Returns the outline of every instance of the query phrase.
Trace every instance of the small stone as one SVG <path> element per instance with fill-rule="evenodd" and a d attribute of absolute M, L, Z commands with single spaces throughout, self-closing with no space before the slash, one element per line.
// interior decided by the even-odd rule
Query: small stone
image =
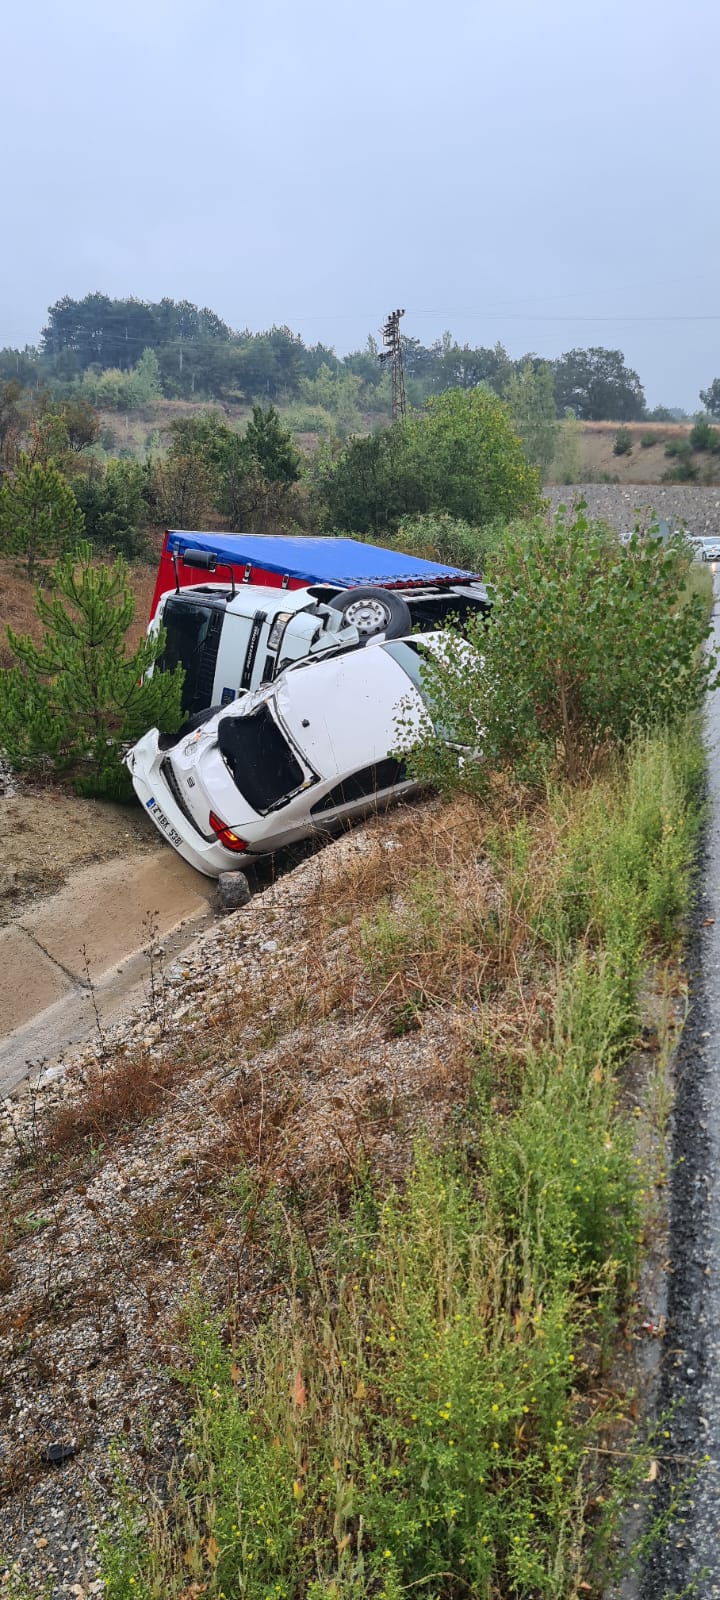
<path fill-rule="evenodd" d="M 74 1457 L 76 1453 L 76 1446 L 69 1444 L 63 1444 L 58 1442 L 54 1442 L 45 1447 L 41 1452 L 41 1459 L 49 1464 L 56 1465 L 60 1465 L 66 1461 Z"/>
<path fill-rule="evenodd" d="M 217 881 L 217 900 L 218 908 L 222 911 L 229 911 L 237 909 L 247 904 L 251 897 L 251 889 L 247 878 L 242 871 L 229 871 L 221 873 Z"/>

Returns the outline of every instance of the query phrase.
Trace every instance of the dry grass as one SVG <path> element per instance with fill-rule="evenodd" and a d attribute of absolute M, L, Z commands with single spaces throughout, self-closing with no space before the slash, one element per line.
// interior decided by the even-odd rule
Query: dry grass
<path fill-rule="evenodd" d="M 348 863 L 340 883 L 320 877 L 305 909 L 310 960 L 305 973 L 312 982 L 311 965 L 325 964 L 324 982 L 315 974 L 314 988 L 350 1013 L 376 1016 L 391 1035 L 418 1025 L 420 1012 L 456 1008 L 479 1011 L 509 989 L 527 1021 L 528 992 L 543 976 L 537 965 L 533 924 L 546 893 L 548 873 L 552 868 L 558 826 L 547 810 L 538 806 L 524 818 L 522 810 L 507 811 L 505 794 L 497 794 L 493 808 L 481 813 L 468 799 L 411 813 L 389 841 L 380 827 L 371 836 L 367 854 Z M 526 960 L 530 947 L 534 952 L 532 964 Z"/>
<path fill-rule="evenodd" d="M 43 1152 L 52 1159 L 65 1160 L 88 1150 L 98 1152 L 151 1116 L 157 1114 L 166 1106 L 168 1095 L 186 1069 L 187 1063 L 180 1052 L 158 1058 L 140 1050 L 117 1055 L 111 1064 L 92 1067 L 85 1074 L 80 1097 L 72 1103 L 62 1104 L 42 1127 Z"/>
<path fill-rule="evenodd" d="M 304 884 L 292 917 L 293 936 L 289 946 L 240 971 L 233 965 L 203 999 L 203 1024 L 166 1049 L 132 1050 L 88 1071 L 72 1101 L 62 1101 L 42 1125 L 43 1152 L 59 1169 L 90 1150 L 95 1161 L 142 1122 L 163 1116 L 173 1094 L 191 1101 L 200 1078 L 212 1115 L 196 1174 L 204 1190 L 244 1161 L 269 1181 L 323 1187 L 369 1163 L 398 1178 L 419 1125 L 441 1127 L 466 1089 L 470 1061 L 490 1033 L 499 1045 L 497 1094 L 502 1097 L 514 1057 L 525 1048 L 554 984 L 554 965 L 539 950 L 535 925 L 555 851 L 557 822 L 541 807 L 519 821 L 500 804 L 494 813 L 481 813 L 467 800 L 403 808 L 387 823 L 369 824 L 356 848 L 321 856 L 300 873 Z"/>
<path fill-rule="evenodd" d="M 261 1189 L 272 1183 L 303 1189 L 308 1198 L 336 1190 L 360 1170 L 372 1168 L 394 1182 L 401 1177 L 418 1128 L 440 1131 L 466 1094 L 474 1057 L 491 1034 L 495 1042 L 495 1107 L 500 1109 L 529 1038 L 543 1029 L 555 979 L 553 962 L 539 953 L 534 920 L 546 889 L 557 824 L 540 808 L 523 830 L 523 860 L 493 862 L 482 838 L 501 856 L 515 835 L 509 816 L 481 816 L 470 803 L 461 799 L 450 806 L 413 807 L 395 816 L 393 828 L 369 826 L 360 849 L 331 866 L 332 857 L 320 858 L 304 896 L 292 944 L 273 969 L 215 996 L 203 1043 L 203 1069 L 227 1074 L 229 1062 L 237 1065 L 214 1103 L 214 1134 L 204 1150 L 198 1178 L 207 1189 L 242 1163 L 253 1168 Z"/>
<path fill-rule="evenodd" d="M 684 440 L 688 437 L 693 423 L 651 423 L 583 422 L 577 426 L 577 443 L 580 465 L 578 482 L 608 480 L 625 484 L 652 485 L 662 483 L 664 473 L 674 464 L 665 456 L 664 445 L 669 440 Z M 616 456 L 613 448 L 616 435 L 621 427 L 631 433 L 632 449 L 627 455 Z M 699 470 L 699 483 L 706 481 L 706 473 L 714 471 L 712 459 L 701 453 L 696 453 L 693 458 Z M 642 436 L 655 435 L 656 444 L 645 448 L 640 443 Z M 555 481 L 549 476 L 547 483 Z"/>

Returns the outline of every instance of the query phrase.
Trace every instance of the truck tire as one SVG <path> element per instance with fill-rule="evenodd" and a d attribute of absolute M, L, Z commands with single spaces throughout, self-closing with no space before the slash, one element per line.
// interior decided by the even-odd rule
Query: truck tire
<path fill-rule="evenodd" d="M 247 876 L 241 871 L 234 871 L 230 870 L 220 874 L 217 883 L 217 906 L 220 911 L 227 912 L 239 909 L 250 901 L 252 894 Z"/>
<path fill-rule="evenodd" d="M 396 592 L 379 587 L 365 585 L 354 588 L 337 595 L 329 603 L 330 607 L 342 613 L 346 624 L 356 626 L 362 643 L 381 633 L 388 639 L 395 639 L 410 633 L 412 629 L 412 620 L 410 610 L 404 598 Z"/>

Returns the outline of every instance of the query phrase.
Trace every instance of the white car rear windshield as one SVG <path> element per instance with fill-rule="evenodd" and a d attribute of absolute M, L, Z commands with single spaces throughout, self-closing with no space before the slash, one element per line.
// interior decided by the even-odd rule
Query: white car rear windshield
<path fill-rule="evenodd" d="M 303 786 L 306 776 L 290 745 L 265 703 L 255 712 L 248 716 L 220 718 L 217 731 L 218 747 L 240 793 L 254 811 L 264 814 L 286 801 Z"/>

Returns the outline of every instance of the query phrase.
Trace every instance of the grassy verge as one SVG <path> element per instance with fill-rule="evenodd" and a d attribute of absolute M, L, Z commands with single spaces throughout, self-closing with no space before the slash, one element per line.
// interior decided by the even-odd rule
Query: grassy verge
<path fill-rule="evenodd" d="M 232 1189 L 279 1281 L 268 1312 L 240 1343 L 227 1334 L 238 1308 L 195 1305 L 188 1316 L 190 1414 L 183 1447 L 160 1505 L 126 1498 L 120 1523 L 105 1540 L 104 1577 L 108 1599 L 210 1596 L 220 1600 L 360 1600 L 361 1596 L 565 1597 L 599 1589 L 624 1485 L 598 1473 L 598 1448 L 623 1406 L 607 1380 L 613 1342 L 631 1304 L 651 1180 L 636 1153 L 633 1119 L 621 1110 L 622 1073 L 638 1031 L 637 989 L 647 961 L 671 952 L 687 904 L 702 763 L 698 732 L 646 738 L 591 786 L 557 789 L 530 809 L 508 794 L 491 811 L 463 809 L 397 864 L 387 854 L 349 870 L 345 895 L 318 895 L 307 914 L 316 941 L 334 945 L 332 980 L 320 973 L 325 1028 L 335 1009 L 383 1013 L 388 1037 L 413 1039 L 434 1015 L 452 1017 L 464 1056 L 466 1090 L 442 1132 L 417 1138 L 401 1181 L 388 1182 L 363 1139 L 343 1195 L 306 1202 L 244 1161 L 231 1175 Z M 305 970 L 305 1015 L 316 1009 Z"/>

